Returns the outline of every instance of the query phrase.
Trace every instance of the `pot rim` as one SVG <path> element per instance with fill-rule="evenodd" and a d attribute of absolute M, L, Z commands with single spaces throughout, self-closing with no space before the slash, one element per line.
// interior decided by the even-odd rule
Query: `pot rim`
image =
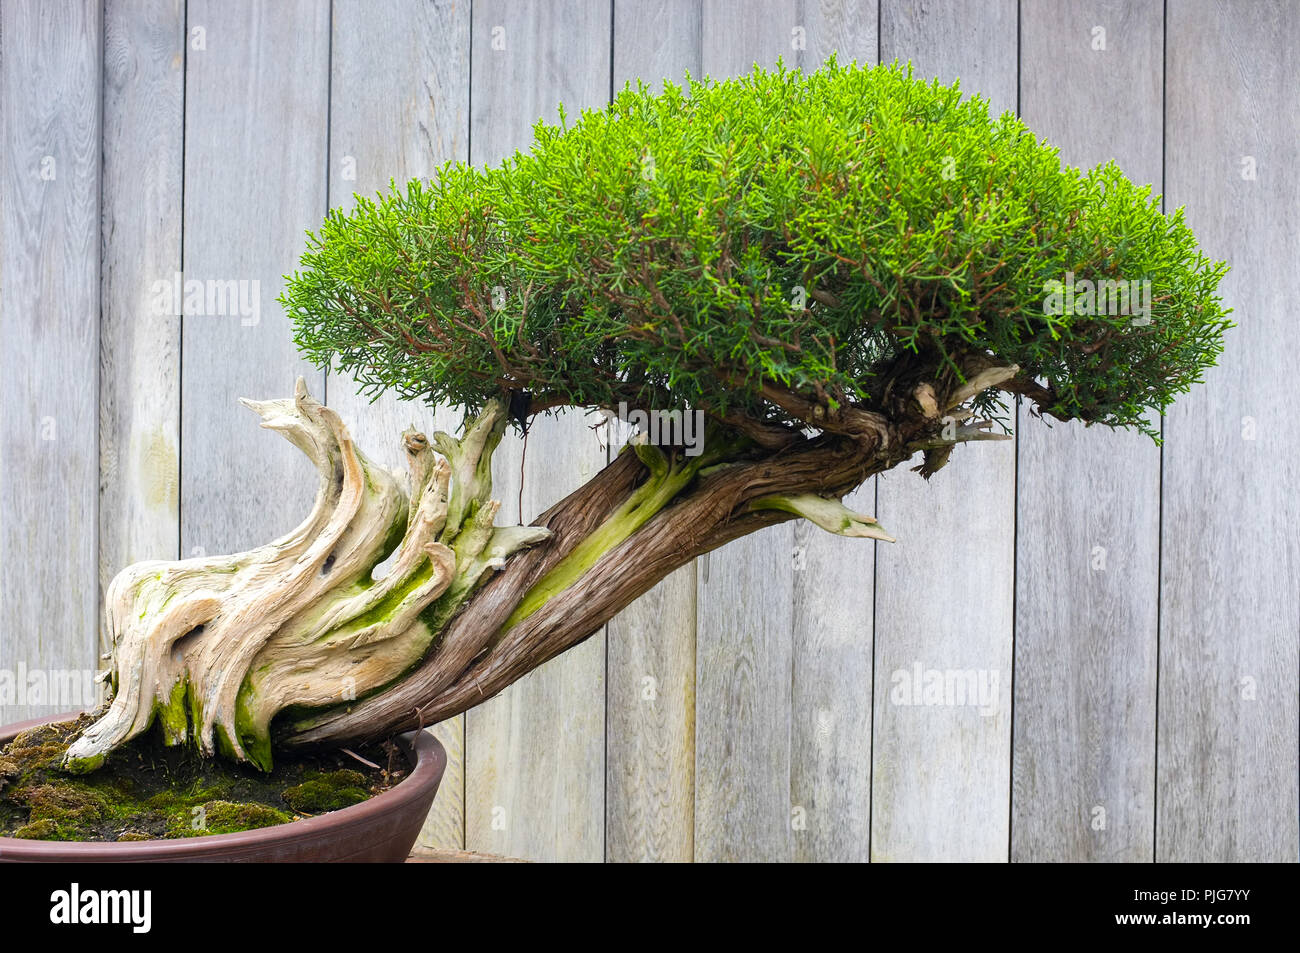
<path fill-rule="evenodd" d="M 305 836 L 351 826 L 397 809 L 421 798 L 430 786 L 438 784 L 445 768 L 447 757 L 445 749 L 430 731 L 410 731 L 396 736 L 414 763 L 412 771 L 395 786 L 360 803 L 307 818 L 296 819 L 288 823 L 252 830 L 188 838 L 152 839 L 141 841 L 42 841 L 0 836 L 0 858 L 16 860 L 59 852 L 70 861 L 96 859 L 130 853 L 131 859 L 163 861 L 179 857 L 192 858 L 197 850 L 221 850 L 255 845 L 262 846 L 291 842 Z M 4 744 L 25 730 L 78 717 L 83 712 L 69 712 L 0 726 L 0 744 Z"/>

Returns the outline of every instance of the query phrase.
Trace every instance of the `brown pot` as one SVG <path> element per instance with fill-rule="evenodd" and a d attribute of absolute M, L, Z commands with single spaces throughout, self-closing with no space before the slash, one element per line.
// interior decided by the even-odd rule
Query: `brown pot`
<path fill-rule="evenodd" d="M 0 837 L 0 862 L 152 862 L 175 861 L 222 862 L 404 862 L 414 845 L 446 768 L 446 751 L 429 732 L 410 732 L 397 738 L 416 763 L 411 773 L 394 787 L 359 804 L 325 814 L 272 827 L 234 833 L 169 840 L 125 842 L 76 842 L 42 841 Z M 22 731 L 44 724 L 76 718 L 75 713 L 30 720 L 0 728 L 0 745 L 6 744 Z"/>

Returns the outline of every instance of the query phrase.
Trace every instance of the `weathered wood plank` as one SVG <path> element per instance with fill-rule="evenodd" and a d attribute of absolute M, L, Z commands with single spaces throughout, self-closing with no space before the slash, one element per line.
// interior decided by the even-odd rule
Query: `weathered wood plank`
<path fill-rule="evenodd" d="M 792 528 L 792 618 L 793 628 L 790 795 L 796 862 L 853 862 L 869 860 L 870 835 L 873 640 L 872 608 L 875 547 L 869 540 L 837 538 L 804 521 L 797 521 Z M 875 480 L 844 499 L 847 506 L 867 514 L 874 510 Z"/>
<path fill-rule="evenodd" d="M 1028 861 L 1150 861 L 1153 821 L 1160 467 L 1159 448 L 1141 434 L 1045 423 L 1022 410 L 1020 417 L 1012 859 Z M 1067 3 L 1055 0 L 1022 6 L 1021 110 L 1028 125 L 1061 149 L 1063 161 L 1086 168 L 1114 158 L 1132 180 L 1161 187 L 1161 151 L 1163 6 L 1160 1 Z"/>
<path fill-rule="evenodd" d="M 104 5 L 102 304 L 100 339 L 100 441 L 99 576 L 101 597 L 114 574 L 142 559 L 179 559 L 180 316 L 155 311 L 152 295 L 159 281 L 169 286 L 181 268 L 185 34 L 184 5 L 180 0 L 154 0 L 141 4 L 111 0 Z M 107 633 L 101 634 L 102 651 L 109 650 Z"/>
<path fill-rule="evenodd" d="M 466 715 L 466 846 L 472 849 L 536 860 L 599 861 L 604 856 L 605 720 L 605 639 L 603 631 Z M 540 117 L 557 120 L 556 105 L 563 102 L 569 115 L 608 102 L 611 63 L 610 0 L 572 0 L 513 2 L 479 0 L 472 10 L 471 161 L 489 165 L 531 142 L 531 126 Z M 595 474 L 604 464 L 604 452 L 582 413 L 535 419 L 527 445 L 522 498 L 522 518 L 530 520 Z M 501 522 L 518 518 L 522 440 L 508 435 L 497 452 L 493 475 L 502 501 Z"/>
<path fill-rule="evenodd" d="M 820 540 L 786 523 L 733 543 L 698 562 L 696 786 L 695 853 L 698 860 L 783 860 L 864 855 L 868 789 L 869 716 L 863 711 L 862 686 L 870 686 L 870 548 L 860 546 L 850 558 L 836 540 Z M 755 63 L 770 68 L 780 57 L 787 66 L 814 69 L 836 48 L 844 60 L 872 61 L 875 56 L 875 4 L 706 1 L 703 8 L 703 69 L 716 79 L 750 72 Z M 808 569 L 796 570 L 796 531 L 801 549 L 798 557 Z"/>
<path fill-rule="evenodd" d="M 695 833 L 696 861 L 787 861 L 793 856 L 790 786 L 790 740 L 793 608 L 792 527 L 784 523 L 735 542 L 698 560 Z M 728 0 L 704 0 L 702 65 L 707 76 L 720 79 L 749 72 L 756 61 L 765 66 L 790 53 L 791 10 L 782 2 L 742 4 Z"/>
<path fill-rule="evenodd" d="M 849 862 L 869 859 L 872 712 L 870 703 L 873 666 L 873 581 L 876 546 L 868 540 L 839 538 L 799 519 L 791 525 L 792 613 L 791 757 L 790 806 L 794 845 L 793 859 L 800 862 Z M 800 18 L 807 40 L 798 65 L 813 70 L 834 50 L 841 62 L 874 63 L 878 45 L 878 3 L 842 2 L 830 4 L 804 4 Z M 846 505 L 870 514 L 874 509 L 875 485 L 874 479 L 846 499 Z"/>
<path fill-rule="evenodd" d="M 686 862 L 693 859 L 695 724 L 695 622 L 696 570 L 693 563 L 678 570 L 610 622 L 607 628 L 606 771 L 606 859 L 612 861 L 644 860 Z M 640 79 L 653 87 L 665 78 L 681 84 L 688 69 L 693 76 L 700 75 L 700 0 L 661 0 L 651 3 L 616 0 L 614 11 L 613 74 L 615 93 L 626 82 Z"/>
<path fill-rule="evenodd" d="M 313 394 L 323 394 L 323 375 L 296 355 L 289 321 L 275 299 L 303 248 L 303 232 L 318 225 L 325 212 L 328 105 L 329 5 L 306 0 L 272 4 L 232 3 L 192 0 L 188 6 L 184 227 L 185 282 L 198 281 L 214 293 L 198 307 L 187 301 L 182 326 L 181 514 L 183 555 L 245 550 L 291 529 L 309 510 L 316 483 L 308 461 L 285 441 L 258 428 L 256 417 L 236 404 L 239 397 L 279 397 L 291 393 L 295 377 L 303 373 Z"/>
<path fill-rule="evenodd" d="M 876 545 L 875 669 L 872 816 L 872 859 L 895 861 L 1006 859 L 1009 768 L 1014 536 L 1014 447 L 1006 442 L 958 447 L 949 465 L 927 482 L 903 466 L 879 477 L 876 514 L 898 542 Z M 1016 108 L 1016 3 L 914 5 L 886 0 L 881 11 L 881 59 L 911 61 L 918 79 L 937 76 L 946 83 L 960 78 L 963 90 L 989 99 L 994 112 Z M 920 671 L 974 672 L 986 694 L 975 704 L 930 706 L 902 693 L 919 665 Z"/>
<path fill-rule="evenodd" d="M 1300 114 L 1300 10 L 1292 3 L 1233 4 L 1170 2 L 1167 41 L 1166 183 L 1169 209 L 1186 205 L 1188 221 L 1209 255 L 1229 260 L 1233 269 L 1222 287 L 1239 327 L 1229 332 L 1219 367 L 1206 375 L 1206 382 L 1175 404 L 1166 421 L 1163 502 L 1156 860 L 1165 861 L 1295 861 L 1300 846 L 1297 787 L 1297 648 L 1300 641 L 1300 496 L 1300 435 L 1275 395 L 1295 377 L 1294 356 L 1300 348 L 1293 303 L 1300 297 L 1300 228 L 1295 215 L 1296 173 L 1300 157 L 1295 117 Z"/>
<path fill-rule="evenodd" d="M 0 459 L 0 721 L 8 722 L 94 702 L 96 691 L 89 679 L 97 666 L 97 613 L 98 363 L 99 355 L 102 12 L 100 4 L 45 4 L 8 2 L 0 5 L 0 270 Z"/>
<path fill-rule="evenodd" d="M 333 6 L 330 95 L 329 200 L 331 207 L 352 208 L 355 193 L 369 197 L 388 189 L 394 179 L 400 188 L 412 178 L 429 178 L 446 159 L 468 159 L 469 111 L 469 4 L 452 0 L 416 3 L 409 0 L 335 0 Z M 431 435 L 437 429 L 454 433 L 463 415 L 450 408 L 437 408 L 384 395 L 374 402 L 356 393 L 355 383 L 348 376 L 330 373 L 327 383 L 329 404 L 340 413 L 367 454 L 390 468 L 405 470 L 405 455 L 400 448 L 400 433 L 413 424 Z M 431 848 L 464 847 L 464 716 L 459 716 L 431 729 L 448 751 L 448 767 L 421 836 L 421 844 Z"/>
<path fill-rule="evenodd" d="M 794 854 L 790 793 L 791 753 L 790 747 L 793 604 L 792 533 L 787 523 L 732 543 L 698 560 L 695 842 L 696 861 L 783 862 Z"/>

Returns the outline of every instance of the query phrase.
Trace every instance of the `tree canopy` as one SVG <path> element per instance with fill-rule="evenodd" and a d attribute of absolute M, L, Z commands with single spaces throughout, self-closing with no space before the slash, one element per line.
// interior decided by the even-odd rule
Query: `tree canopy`
<path fill-rule="evenodd" d="M 1001 389 L 1025 395 L 1054 417 L 1152 430 L 1150 420 L 1213 365 L 1229 323 L 1215 290 L 1227 267 L 1203 256 L 1180 210 L 1166 216 L 1149 187 L 1131 183 L 1113 162 L 1085 172 L 1067 166 L 1014 115 L 990 116 L 988 102 L 894 65 L 869 68 L 832 62 L 811 74 L 780 67 L 729 80 L 625 87 L 607 108 L 584 111 L 576 122 L 537 123 L 532 147 L 489 169 L 448 162 L 434 176 L 330 213 L 282 294 L 301 349 L 322 366 L 335 360 L 366 389 L 479 408 L 493 397 L 511 399 L 522 414 L 564 405 L 704 410 L 723 422 L 799 430 L 843 406 L 879 409 L 900 367 L 964 381 L 974 367 L 1016 365 L 1019 373 Z M 995 390 L 972 398 L 980 411 L 997 412 Z"/>

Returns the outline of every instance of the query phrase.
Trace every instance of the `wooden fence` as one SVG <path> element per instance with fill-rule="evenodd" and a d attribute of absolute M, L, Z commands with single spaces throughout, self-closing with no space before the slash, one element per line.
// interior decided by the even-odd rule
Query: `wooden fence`
<path fill-rule="evenodd" d="M 449 427 L 453 413 L 355 398 L 350 380 L 314 371 L 297 357 L 275 295 L 327 208 L 433 170 L 448 157 L 489 164 L 527 143 L 534 120 L 605 103 L 626 80 L 744 72 L 755 62 L 813 68 L 832 52 L 860 62 L 903 60 L 1018 113 L 1076 165 L 1114 159 L 1186 213 L 1208 254 L 1234 265 L 1223 288 L 1237 323 L 1219 367 L 1163 421 L 1163 448 L 1143 437 L 1019 419 L 1017 442 L 964 447 L 929 485 L 901 468 L 861 488 L 855 499 L 901 538 L 894 546 L 834 538 L 800 523 L 776 526 L 679 571 L 590 640 L 439 731 L 454 760 L 423 837 L 428 844 L 559 860 L 1295 860 L 1300 847 L 1297 765 L 1300 676 L 1300 430 L 1283 406 L 1300 341 L 1293 305 L 1300 297 L 1300 5 L 1199 0 L 824 0 L 267 0 L 0 0 L 0 721 L 51 711 L 102 649 L 98 607 L 105 582 L 130 561 L 249 548 L 291 527 L 309 507 L 309 466 L 235 404 L 237 396 L 286 396 L 299 373 L 350 421 L 360 444 L 397 465 L 396 435 L 408 424 Z M 592 475 L 607 457 L 576 413 L 533 430 L 520 500 L 527 519 Z M 985 693 L 970 705 L 926 704 L 910 690 L 933 672 L 969 676 Z M 180 275 L 245 298 L 215 315 L 168 298 Z M 519 442 L 500 455 L 503 516 L 518 516 Z"/>

